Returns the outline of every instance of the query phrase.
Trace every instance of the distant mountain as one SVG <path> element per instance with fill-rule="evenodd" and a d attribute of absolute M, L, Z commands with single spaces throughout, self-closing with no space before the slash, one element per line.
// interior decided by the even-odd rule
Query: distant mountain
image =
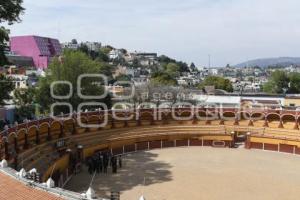
<path fill-rule="evenodd" d="M 287 67 L 291 65 L 299 65 L 300 67 L 300 57 L 280 57 L 276 58 L 264 58 L 260 59 L 252 60 L 235 65 L 237 67 L 243 67 L 247 66 L 251 67 L 256 66 L 262 67 L 275 66 L 280 66 Z"/>

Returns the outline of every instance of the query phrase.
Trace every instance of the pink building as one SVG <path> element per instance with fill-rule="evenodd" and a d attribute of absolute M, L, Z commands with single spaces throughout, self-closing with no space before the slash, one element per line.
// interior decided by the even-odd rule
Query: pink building
<path fill-rule="evenodd" d="M 35 67 L 44 69 L 47 68 L 51 60 L 54 56 L 58 56 L 62 53 L 62 49 L 60 44 L 58 40 L 56 39 L 49 38 L 37 36 L 18 36 L 14 37 L 10 37 L 10 47 L 11 51 L 19 55 L 24 56 L 32 57 L 34 64 Z"/>

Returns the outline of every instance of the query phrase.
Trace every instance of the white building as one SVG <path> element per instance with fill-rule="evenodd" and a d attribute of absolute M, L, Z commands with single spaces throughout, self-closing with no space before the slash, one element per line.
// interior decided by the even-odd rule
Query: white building
<path fill-rule="evenodd" d="M 218 69 L 214 68 L 210 68 L 209 70 L 209 74 L 212 75 L 218 75 Z"/>
<path fill-rule="evenodd" d="M 188 75 L 190 76 L 183 76 L 178 78 L 180 79 L 177 79 L 178 84 L 181 85 L 188 86 L 195 85 L 200 83 L 200 80 L 194 76 L 192 75 Z"/>
<path fill-rule="evenodd" d="M 193 95 L 193 99 L 199 102 L 205 104 L 203 105 L 214 106 L 218 106 L 222 105 L 224 107 L 231 107 L 240 106 L 241 101 L 241 97 L 239 96 L 226 96 L 208 95 L 203 94 L 201 95 Z"/>
<path fill-rule="evenodd" d="M 88 42 L 82 43 L 88 47 L 89 51 L 97 51 L 101 49 L 102 45 L 100 42 L 90 42 L 86 41 Z"/>
<path fill-rule="evenodd" d="M 194 100 L 195 100 L 199 103 L 204 106 L 212 106 L 219 107 L 217 106 L 228 107 L 233 107 L 237 108 L 247 106 L 245 107 L 251 108 L 268 109 L 272 108 L 273 109 L 281 109 L 285 104 L 285 98 L 280 96 L 267 96 L 269 95 L 263 96 L 256 95 L 250 96 L 247 95 L 243 96 L 215 95 L 197 94 L 193 94 L 192 96 Z"/>
<path fill-rule="evenodd" d="M 131 53 L 131 57 L 139 60 L 139 63 L 143 66 L 152 66 L 158 64 L 157 55 L 157 53 L 153 53 L 139 52 L 133 52 L 135 53 Z"/>
<path fill-rule="evenodd" d="M 63 49 L 67 49 L 76 50 L 81 46 L 79 44 L 75 44 L 71 42 L 64 42 L 66 43 L 62 43 L 61 45 Z"/>
<path fill-rule="evenodd" d="M 121 58 L 123 54 L 121 50 L 117 49 L 114 49 L 110 51 L 108 55 L 109 59 L 112 59 L 110 60 Z"/>

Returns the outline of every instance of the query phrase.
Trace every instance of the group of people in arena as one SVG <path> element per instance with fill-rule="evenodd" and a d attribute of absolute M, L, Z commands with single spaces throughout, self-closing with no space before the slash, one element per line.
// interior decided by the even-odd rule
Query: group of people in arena
<path fill-rule="evenodd" d="M 88 170 L 89 173 L 92 174 L 95 172 L 100 173 L 108 173 L 108 168 L 111 167 L 112 171 L 112 173 L 117 173 L 118 166 L 120 168 L 122 168 L 122 157 L 120 156 L 116 156 L 109 152 L 105 151 L 106 152 L 99 152 L 95 153 L 92 157 L 87 158 L 86 163 Z"/>

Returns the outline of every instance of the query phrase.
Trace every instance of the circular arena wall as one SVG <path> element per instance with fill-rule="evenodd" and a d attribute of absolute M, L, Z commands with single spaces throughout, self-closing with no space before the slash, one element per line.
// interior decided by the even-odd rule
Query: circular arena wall
<path fill-rule="evenodd" d="M 68 118 L 59 118 L 55 119 L 49 118 L 28 122 L 6 130 L 1 133 L 0 148 L 0 158 L 7 160 L 10 167 L 19 170 L 23 168 L 27 171 L 35 168 L 40 174 L 38 182 L 44 182 L 51 176 L 56 186 L 61 187 L 67 182 L 69 177 L 76 171 L 77 164 L 98 151 L 103 150 L 110 151 L 114 154 L 120 154 L 151 149 L 184 146 L 204 146 L 227 147 L 233 148 L 239 142 L 245 142 L 245 147 L 249 149 L 254 148 L 296 154 L 300 154 L 299 112 L 284 110 L 242 110 L 231 108 L 223 109 L 183 108 L 181 109 L 165 109 L 161 110 L 149 109 L 102 111 L 74 114 Z"/>

